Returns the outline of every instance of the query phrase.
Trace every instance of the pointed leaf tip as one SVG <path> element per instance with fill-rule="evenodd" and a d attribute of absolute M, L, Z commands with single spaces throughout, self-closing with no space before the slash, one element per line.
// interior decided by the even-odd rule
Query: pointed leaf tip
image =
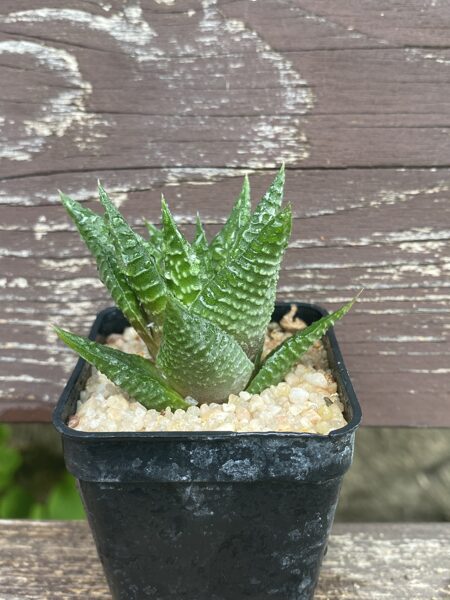
<path fill-rule="evenodd" d="M 155 260 L 150 251 L 150 244 L 133 230 L 120 212 L 114 205 L 103 188 L 99 188 L 99 194 L 100 200 L 105 209 L 105 222 L 108 229 L 108 233 L 115 251 L 115 257 L 121 269 L 128 279 L 130 286 L 134 291 L 140 302 L 149 321 L 159 323 L 162 319 L 166 298 L 166 287 Z"/>
<path fill-rule="evenodd" d="M 251 215 L 250 188 L 248 177 L 245 175 L 241 191 L 234 204 L 231 212 L 223 227 L 213 239 L 210 245 L 210 254 L 212 267 L 217 271 L 239 251 L 242 237 L 249 223 Z"/>
<path fill-rule="evenodd" d="M 163 249 L 164 275 L 168 286 L 172 293 L 182 302 L 187 305 L 191 304 L 197 297 L 201 287 L 200 261 L 193 247 L 186 239 L 179 229 L 164 198 L 162 198 L 162 217 L 163 227 L 162 231 Z"/>

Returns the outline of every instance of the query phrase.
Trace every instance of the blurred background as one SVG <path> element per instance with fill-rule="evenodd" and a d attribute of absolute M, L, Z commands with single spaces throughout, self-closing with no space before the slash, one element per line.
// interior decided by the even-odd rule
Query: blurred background
<path fill-rule="evenodd" d="M 354 465 L 345 478 L 336 517 L 337 521 L 357 522 L 450 521 L 450 432 L 446 429 L 432 431 L 407 428 L 392 429 L 371 427 L 361 429 L 357 436 Z M 69 519 L 85 518 L 74 480 L 65 469 L 58 435 L 50 425 L 1 425 L 0 430 L 0 518 Z"/>

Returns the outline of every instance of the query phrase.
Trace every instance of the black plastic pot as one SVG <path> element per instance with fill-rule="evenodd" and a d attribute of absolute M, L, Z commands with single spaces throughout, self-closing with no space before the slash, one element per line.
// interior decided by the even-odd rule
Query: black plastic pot
<path fill-rule="evenodd" d="M 348 425 L 327 435 L 290 433 L 176 432 L 134 433 L 82 433 L 66 426 L 67 418 L 75 412 L 76 402 L 90 372 L 90 366 L 80 359 L 54 411 L 54 425 L 62 435 L 66 463 L 70 472 L 77 478 L 89 521 L 114 600 L 242 600 L 246 599 L 303 600 L 312 598 L 328 536 L 333 520 L 342 478 L 352 461 L 355 431 L 360 422 L 361 412 L 332 330 L 324 337 L 329 359 L 345 409 Z M 117 309 L 107 309 L 99 314 L 90 333 L 92 339 L 103 339 L 112 332 L 121 332 L 128 323 Z M 298 303 L 300 316 L 309 324 L 327 312 L 316 306 Z M 274 317 L 277 321 L 288 309 L 288 304 L 277 304 Z"/>

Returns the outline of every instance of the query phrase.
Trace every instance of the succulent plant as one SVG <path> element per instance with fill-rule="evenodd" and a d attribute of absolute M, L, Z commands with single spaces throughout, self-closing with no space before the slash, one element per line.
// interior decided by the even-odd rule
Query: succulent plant
<path fill-rule="evenodd" d="M 280 265 L 290 235 L 292 215 L 290 206 L 282 207 L 285 172 L 283 166 L 252 213 L 250 201 L 250 188 L 247 176 L 226 224 L 209 243 L 201 222 L 197 219 L 195 238 L 191 244 L 181 233 L 163 197 L 161 230 L 147 222 L 148 238 L 143 238 L 132 229 L 111 201 L 103 187 L 99 183 L 99 197 L 105 211 L 102 217 L 61 192 L 61 200 L 96 261 L 100 277 L 116 304 L 145 343 L 151 358 L 125 353 L 79 336 L 59 328 L 55 328 L 60 338 L 86 360 L 147 408 L 185 408 L 190 405 L 186 398 L 191 397 L 200 402 L 219 402 L 243 390 L 255 393 L 280 382 L 304 352 L 350 309 L 354 300 L 290 337 L 261 361 L 264 339 L 273 310 Z"/>

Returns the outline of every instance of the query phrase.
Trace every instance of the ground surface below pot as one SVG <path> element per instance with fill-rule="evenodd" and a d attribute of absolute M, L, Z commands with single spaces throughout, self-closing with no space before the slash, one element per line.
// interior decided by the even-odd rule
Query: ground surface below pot
<path fill-rule="evenodd" d="M 437 523 L 432 524 L 341 524 L 334 527 L 315 595 L 315 600 L 332 600 L 337 598 L 349 600 L 373 600 L 377 598 L 397 600 L 447 597 L 450 592 L 448 577 L 448 540 L 450 536 L 450 524 Z M 50 597 L 54 600 L 68 600 L 74 598 L 88 598 L 94 600 L 110 600 L 110 595 L 87 523 L 73 522 L 0 521 L 0 587 L 3 599 L 41 600 Z"/>

